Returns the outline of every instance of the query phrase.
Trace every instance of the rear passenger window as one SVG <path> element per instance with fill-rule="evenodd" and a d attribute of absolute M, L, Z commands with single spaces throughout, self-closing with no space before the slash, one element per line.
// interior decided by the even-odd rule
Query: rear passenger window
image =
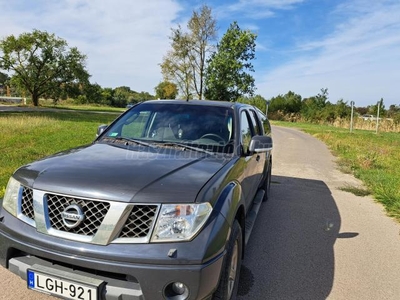
<path fill-rule="evenodd" d="M 254 130 L 254 134 L 257 135 L 262 135 L 262 130 L 261 132 L 260 124 L 259 122 L 256 114 L 255 111 L 251 110 L 250 113 L 250 115 Z"/>
<path fill-rule="evenodd" d="M 264 134 L 266 135 L 270 135 L 271 133 L 271 127 L 269 122 L 266 116 L 261 111 L 257 110 L 258 116 L 262 124 L 264 130 Z"/>

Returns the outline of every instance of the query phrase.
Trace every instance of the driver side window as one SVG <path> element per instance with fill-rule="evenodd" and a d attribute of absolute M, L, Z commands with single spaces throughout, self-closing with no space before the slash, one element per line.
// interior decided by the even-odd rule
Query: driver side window
<path fill-rule="evenodd" d="M 252 133 L 249 121 L 248 115 L 246 111 L 242 111 L 241 114 L 241 119 L 240 124 L 241 128 L 240 129 L 241 139 L 241 143 L 243 151 L 243 153 L 247 154 L 249 150 L 250 142 L 252 137 Z"/>

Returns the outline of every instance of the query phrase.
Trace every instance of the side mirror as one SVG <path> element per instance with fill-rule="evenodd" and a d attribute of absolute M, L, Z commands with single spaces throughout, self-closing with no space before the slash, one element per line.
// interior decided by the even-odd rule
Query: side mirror
<path fill-rule="evenodd" d="M 273 142 L 271 137 L 269 136 L 262 136 L 258 135 L 260 136 L 254 136 L 251 141 L 249 147 L 249 152 L 252 153 L 262 153 L 267 152 L 272 150 L 273 146 Z"/>
<path fill-rule="evenodd" d="M 100 136 L 105 130 L 108 126 L 109 125 L 103 124 L 99 126 L 98 127 L 96 137 Z"/>

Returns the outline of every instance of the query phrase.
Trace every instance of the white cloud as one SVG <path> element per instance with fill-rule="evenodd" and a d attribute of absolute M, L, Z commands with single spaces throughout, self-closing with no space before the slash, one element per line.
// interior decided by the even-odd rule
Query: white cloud
<path fill-rule="evenodd" d="M 370 5 L 368 11 L 364 5 L 360 10 L 360 0 L 338 7 L 334 14 L 345 19 L 337 25 L 335 30 L 331 35 L 315 41 L 298 46 L 296 50 L 301 51 L 299 56 L 291 61 L 257 77 L 258 92 L 267 97 L 283 94 L 290 90 L 300 94 L 305 97 L 317 94 L 321 88 L 328 88 L 331 102 L 335 102 L 342 98 L 346 101 L 354 100 L 359 107 L 374 104 L 383 96 L 386 104 L 400 104 L 400 98 L 394 87 L 400 83 L 400 3 L 394 2 L 387 5 Z"/>
<path fill-rule="evenodd" d="M 233 15 L 238 15 L 248 17 L 252 19 L 252 20 L 268 18 L 274 16 L 274 11 L 279 10 L 293 9 L 295 5 L 303 2 L 306 0 L 239 0 L 232 4 L 228 5 L 225 4 L 216 8 L 215 10 L 217 18 L 232 18 Z"/>
<path fill-rule="evenodd" d="M 138 0 L 134 1 L 126 0 L 122 1 L 102 0 L 95 1 L 85 0 L 73 0 L 53 1 L 47 0 L 37 1 L 26 8 L 26 1 L 17 0 L 15 1 L 0 1 L 0 10 L 2 14 L 0 21 L 0 38 L 12 34 L 17 35 L 23 32 L 28 32 L 33 29 L 46 30 L 66 40 L 70 46 L 75 46 L 88 56 L 88 69 L 92 76 L 91 81 L 96 82 L 105 87 L 114 87 L 122 85 L 130 86 L 134 90 L 151 92 L 161 79 L 161 73 L 158 65 L 169 47 L 168 37 L 181 8 L 175 0 Z"/>

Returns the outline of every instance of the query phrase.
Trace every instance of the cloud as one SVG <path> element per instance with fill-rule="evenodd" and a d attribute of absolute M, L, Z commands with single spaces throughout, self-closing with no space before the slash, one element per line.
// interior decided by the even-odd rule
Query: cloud
<path fill-rule="evenodd" d="M 236 15 L 249 17 L 254 20 L 257 19 L 263 19 L 268 18 L 274 16 L 276 10 L 283 10 L 292 9 L 296 6 L 294 5 L 304 2 L 304 0 L 240 0 L 230 5 L 226 5 L 220 6 L 215 9 L 217 17 L 222 18 L 231 18 Z"/>
<path fill-rule="evenodd" d="M 12 34 L 17 35 L 23 32 L 29 32 L 33 29 L 46 30 L 66 40 L 70 46 L 75 46 L 89 57 L 87 66 L 89 71 L 93 75 L 91 81 L 97 82 L 104 87 L 108 86 L 113 87 L 124 85 L 129 86 L 134 90 L 151 92 L 161 79 L 161 73 L 158 65 L 169 47 L 170 28 L 174 26 L 174 21 L 182 10 L 181 6 L 174 0 L 139 0 L 133 1 L 125 0 L 116 2 L 111 0 L 65 0 L 59 1 L 41 0 L 35 1 L 32 5 L 28 0 L 0 1 L 0 10 L 2 14 L 0 21 L 0 38 Z M 158 79 L 155 74 L 159 75 Z"/>
<path fill-rule="evenodd" d="M 305 97 L 317 94 L 321 88 L 329 88 L 330 102 L 335 102 L 342 98 L 347 101 L 354 100 L 359 107 L 374 104 L 383 96 L 386 104 L 399 104 L 400 100 L 394 88 L 400 81 L 400 22 L 400 3 L 391 1 L 374 5 L 366 5 L 360 6 L 364 1 L 354 1 L 337 7 L 332 16 L 338 23 L 332 33 L 320 39 L 302 44 L 298 44 L 294 52 L 294 58 L 288 62 L 270 71 L 266 69 L 257 79 L 258 92 L 267 97 L 283 94 L 290 90 L 300 94 Z"/>

